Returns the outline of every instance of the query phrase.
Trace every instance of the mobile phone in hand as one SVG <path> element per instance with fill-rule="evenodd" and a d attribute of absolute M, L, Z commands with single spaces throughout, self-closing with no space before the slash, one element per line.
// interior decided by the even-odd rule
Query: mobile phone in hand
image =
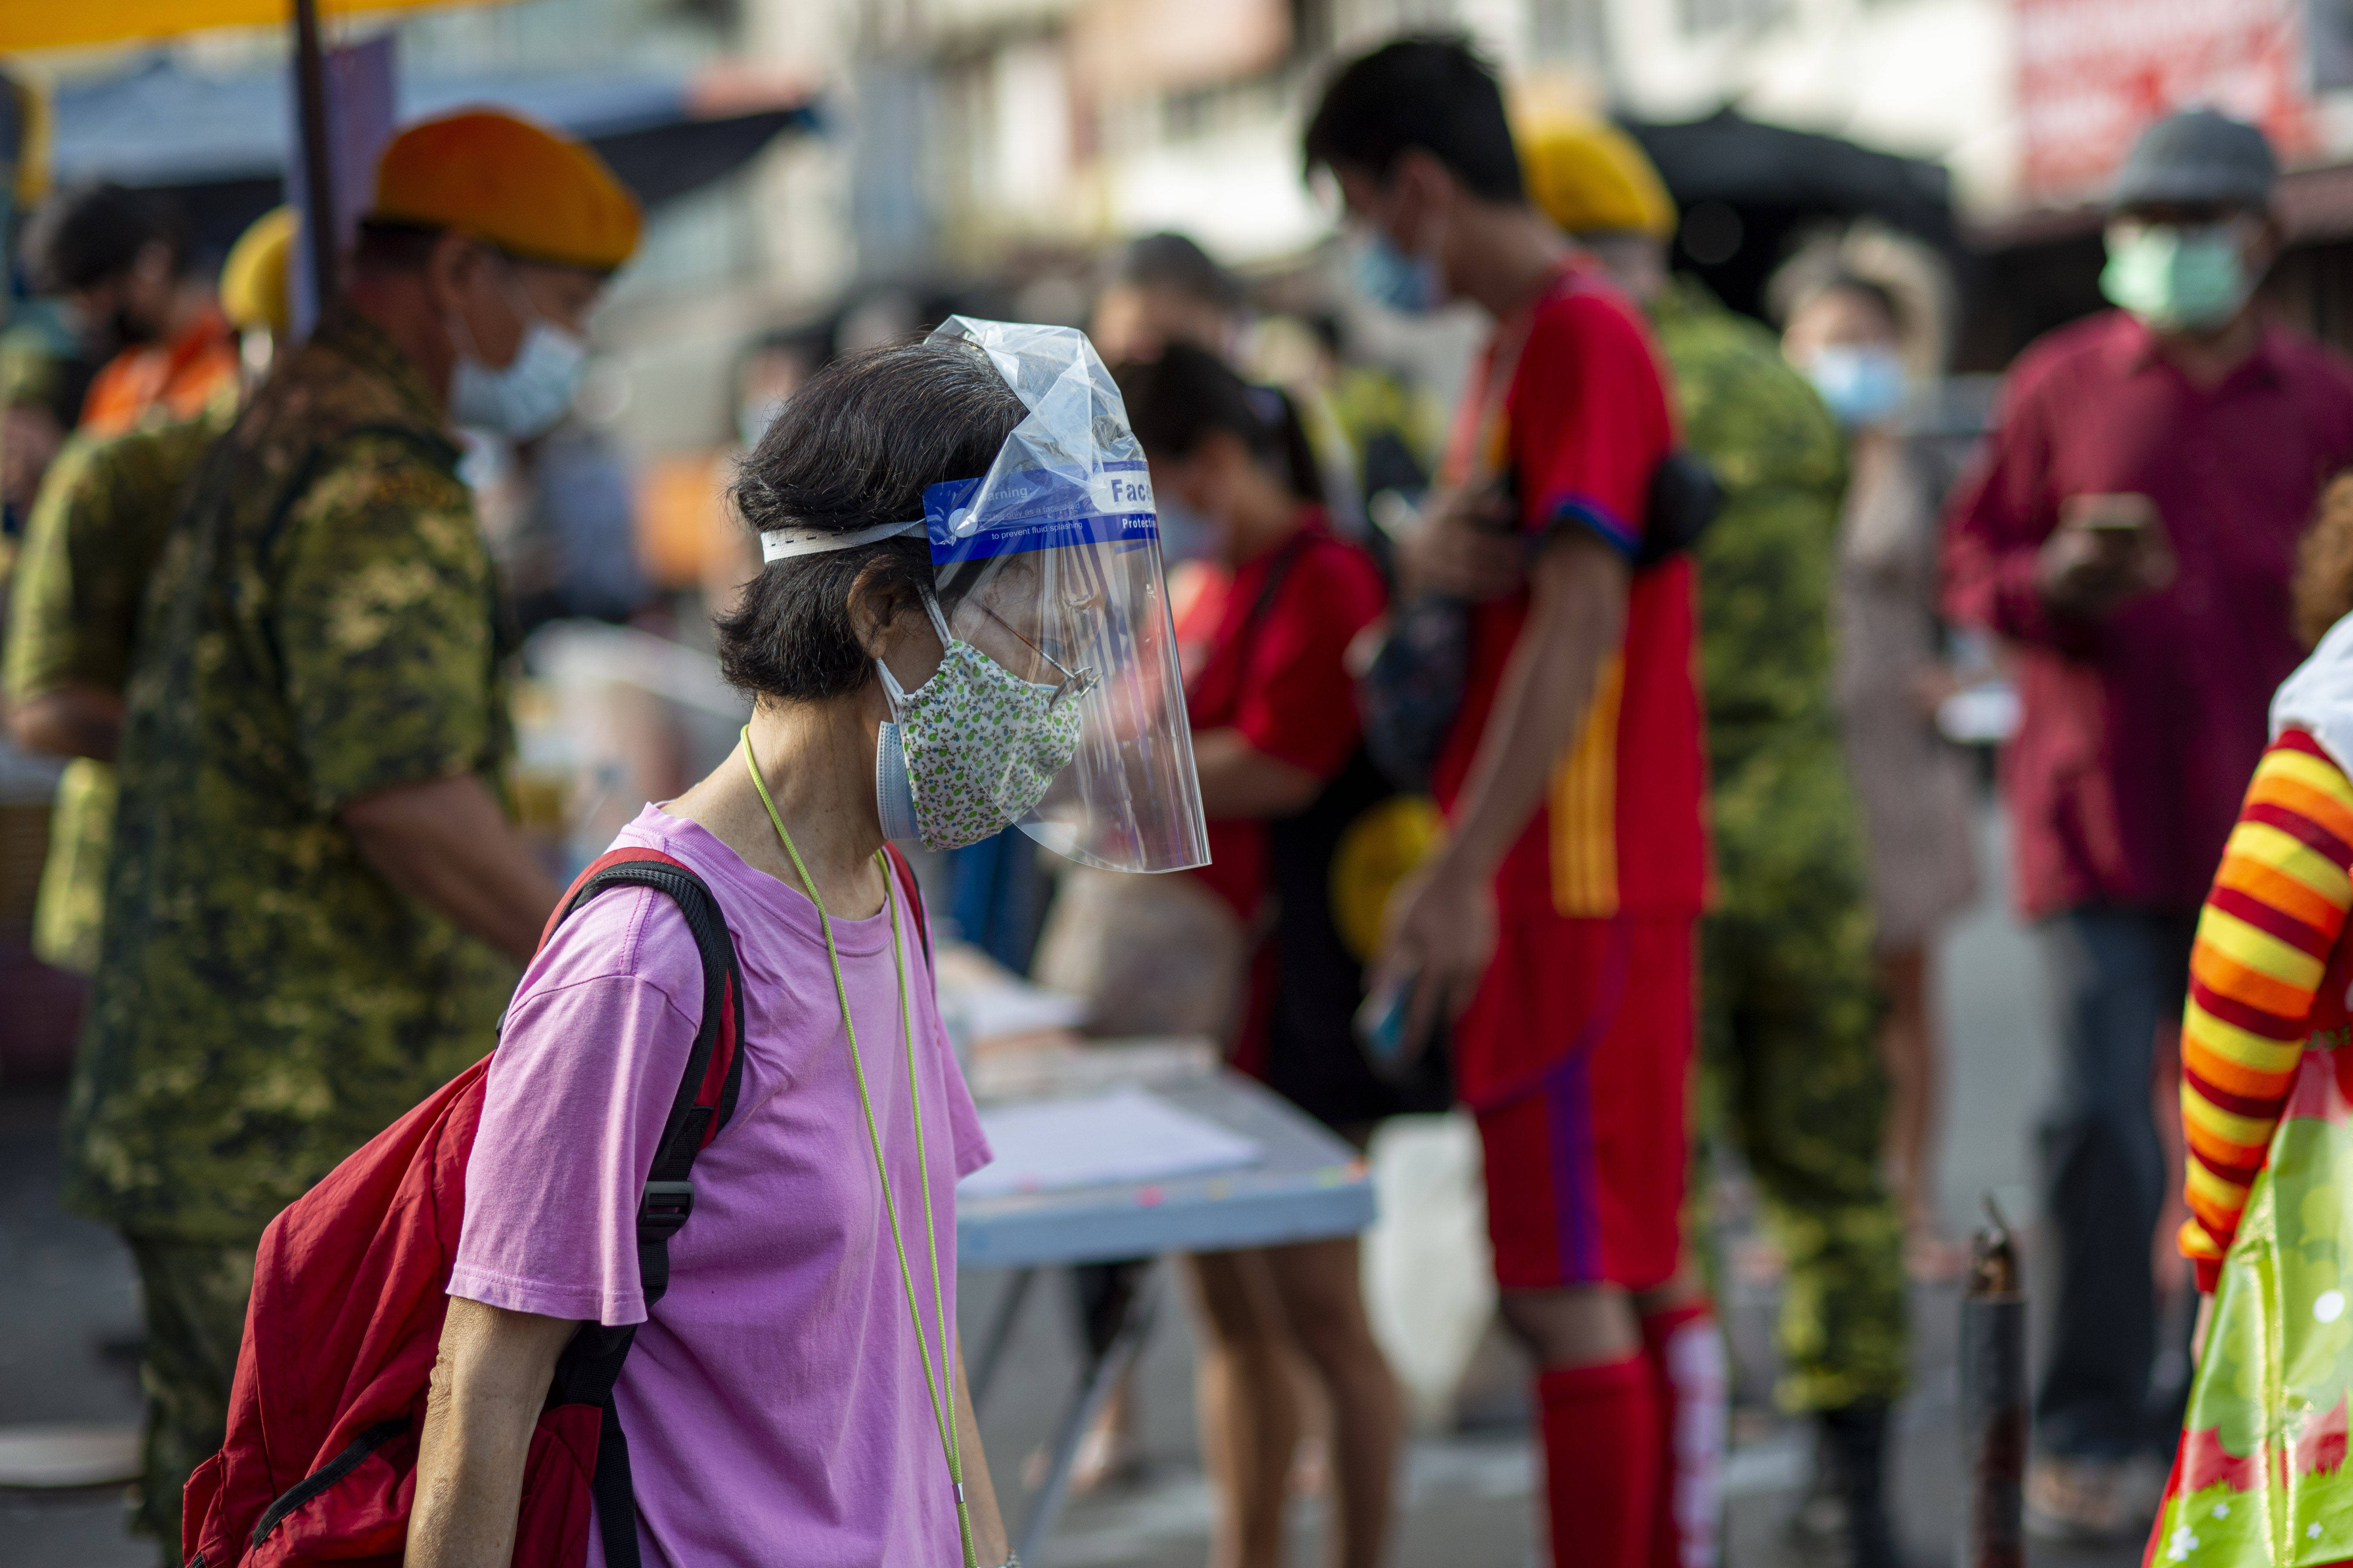
<path fill-rule="evenodd" d="M 1388 1081 L 1403 1080 L 1413 1072 L 1416 1063 L 1407 1051 L 1406 1031 L 1418 976 L 1409 974 L 1372 988 L 1355 1015 L 1355 1031 L 1367 1063 L 1376 1076 Z"/>
<path fill-rule="evenodd" d="M 2148 496 L 2123 491 L 2119 493 L 2085 493 L 2068 497 L 2061 512 L 2063 523 L 2093 534 L 2109 536 L 2137 536 L 2146 533 L 2158 522 L 2157 509 Z"/>

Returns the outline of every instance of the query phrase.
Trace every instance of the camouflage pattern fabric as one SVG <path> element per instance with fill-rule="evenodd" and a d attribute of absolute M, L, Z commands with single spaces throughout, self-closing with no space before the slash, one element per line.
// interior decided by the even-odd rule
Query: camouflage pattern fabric
<path fill-rule="evenodd" d="M 230 425 L 235 399 L 225 398 L 204 416 L 105 440 L 69 442 L 47 474 L 25 532 L 11 588 L 6 651 L 0 684 L 12 705 L 73 685 L 120 695 L 126 682 L 137 616 L 153 566 L 178 505 L 191 489 L 207 447 Z M 60 781 L 51 818 L 48 854 L 36 905 L 33 947 L 42 961 L 88 975 L 95 968 L 116 788 L 111 764 L 76 758 Z"/>
<path fill-rule="evenodd" d="M 142 1478 L 133 1521 L 135 1531 L 157 1538 L 164 1568 L 179 1565 L 183 1493 L 193 1470 L 220 1449 L 255 1267 L 253 1246 L 174 1243 L 134 1237 L 129 1240 L 145 1305 L 146 1331 L 140 1373 L 146 1405 Z"/>
<path fill-rule="evenodd" d="M 50 414 L 60 426 L 70 429 L 79 417 L 79 392 L 88 384 L 89 370 L 76 371 L 77 347 L 53 311 L 43 311 L 15 321 L 0 331 L 0 407 L 36 407 Z"/>
<path fill-rule="evenodd" d="M 512 754 L 497 587 L 451 443 L 416 371 L 380 330 L 341 310 L 282 363 L 206 460 L 192 498 L 157 561 L 132 660 L 101 952 L 66 1123 L 68 1203 L 134 1236 L 188 1242 L 242 1243 L 350 1152 L 486 1050 L 516 970 L 484 943 L 397 892 L 364 861 L 335 815 L 347 803 L 385 789 L 474 773 L 496 787 Z"/>
<path fill-rule="evenodd" d="M 1907 1353 L 1901 1224 L 1878 1167 L 1888 1090 L 1873 1042 L 1878 1016 L 1860 812 L 1844 768 L 1831 700 L 1831 595 L 1845 473 L 1844 440 L 1825 407 L 1762 327 L 1726 310 L 1696 283 L 1679 279 L 1651 308 L 1688 445 L 1716 469 L 1727 503 L 1698 547 L 1703 681 L 1708 725 L 1718 897 L 1703 933 L 1703 1133 L 1738 1143 L 1763 1197 L 1767 1235 L 1782 1248 L 1787 1268 L 1778 1336 L 1781 1404 L 1804 1412 L 1894 1397 L 1902 1390 Z"/>

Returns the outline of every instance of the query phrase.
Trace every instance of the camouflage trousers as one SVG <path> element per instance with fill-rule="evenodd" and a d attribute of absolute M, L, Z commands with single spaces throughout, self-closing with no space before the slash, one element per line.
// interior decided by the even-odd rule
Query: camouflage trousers
<path fill-rule="evenodd" d="M 140 1374 L 146 1403 L 142 1478 L 133 1527 L 158 1538 L 163 1563 L 174 1568 L 180 1563 L 182 1494 L 193 1470 L 219 1449 L 224 1440 L 229 1397 L 254 1274 L 256 1246 L 195 1243 L 128 1237 L 143 1293 L 146 1336 Z"/>
<path fill-rule="evenodd" d="M 1745 910 L 1739 900 L 1705 923 L 1703 941 L 1702 1130 L 1705 1144 L 1737 1146 L 1761 1196 L 1766 1233 L 1783 1254 L 1786 1270 L 1777 1338 L 1780 1366 L 1776 1398 L 1792 1412 L 1813 1412 L 1898 1396 L 1907 1373 L 1906 1309 L 1900 1218 L 1880 1170 L 1889 1089 L 1874 1045 L 1880 1005 L 1872 968 L 1870 915 L 1860 896 L 1845 896 L 1832 879 L 1785 888 L 1767 914 Z"/>

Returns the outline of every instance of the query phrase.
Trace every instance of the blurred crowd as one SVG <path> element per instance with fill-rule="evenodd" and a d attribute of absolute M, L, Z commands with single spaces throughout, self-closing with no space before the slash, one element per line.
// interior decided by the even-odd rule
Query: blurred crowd
<path fill-rule="evenodd" d="M 1385 1119 L 1462 1108 L 1477 1121 L 1502 1321 L 1526 1352 L 1554 1562 L 1700 1568 L 1717 1560 L 1729 1373 L 1715 1312 L 1718 1196 L 1735 1172 L 1754 1189 L 1779 1299 L 1774 1396 L 1818 1434 L 1816 1475 L 1794 1528 L 1827 1559 L 1881 1568 L 1901 1561 L 1884 1478 L 1909 1360 L 1906 1281 L 1954 1281 L 1968 1264 L 1939 1191 L 1938 936 L 1977 897 L 1982 698 L 2017 694 L 2000 767 L 2021 906 L 2047 961 L 2062 1087 L 2041 1128 L 2054 1331 L 2036 1394 L 2030 1521 L 2053 1540 L 2125 1540 L 2148 1529 L 2184 1418 L 2196 1293 L 2170 1256 L 2173 1223 L 2211 1293 L 2283 1100 L 2273 991 L 2229 987 L 2256 959 L 2210 912 L 2275 933 L 2291 868 L 2207 901 L 2272 730 L 2271 697 L 2328 625 L 2344 563 L 2308 526 L 2327 481 L 2353 463 L 2353 366 L 2271 319 L 2260 286 L 2282 243 L 2263 134 L 2204 110 L 2153 125 L 2112 185 L 2106 312 L 2053 331 L 2009 371 L 1995 426 L 1964 456 L 1939 414 L 1958 310 L 1949 257 L 1864 216 L 1801 236 L 1751 318 L 1673 268 L 1677 205 L 1637 142 L 1605 121 L 1509 113 L 1493 72 L 1459 40 L 1414 37 L 1350 61 L 1327 82 L 1303 145 L 1343 232 L 1316 267 L 1238 275 L 1181 233 L 1133 237 L 1055 289 L 872 290 L 744 342 L 732 368 L 736 428 L 707 452 L 640 463 L 592 416 L 591 321 L 638 237 L 634 200 L 581 143 L 493 110 L 409 126 L 386 149 L 337 293 L 305 334 L 291 324 L 298 219 L 274 211 L 222 258 L 195 255 L 168 202 L 107 184 L 54 194 L 23 230 L 30 301 L 0 339 L 6 728 L 18 749 L 63 758 L 37 900 L 37 955 L 90 982 L 66 1129 L 69 1203 L 122 1233 L 142 1283 L 149 1425 L 141 1520 L 179 1563 L 182 1487 L 221 1441 L 261 1229 L 358 1147 L 481 1054 L 559 893 L 641 801 L 679 796 L 733 743 L 732 722 L 625 716 L 626 777 L 533 779 L 559 633 L 604 621 L 703 653 L 763 624 L 746 585 L 795 570 L 733 512 L 786 426 L 946 318 L 1052 302 L 1092 339 L 1146 458 L 1210 862 L 1143 878 L 1056 860 L 1004 822 L 955 844 L 915 815 L 936 928 L 1088 1004 L 1098 1036 L 1195 1035 L 1360 1150 Z M 1323 1445 L 1335 1563 L 1386 1562 L 1407 1413 L 1366 1317 L 1356 1239 L 1189 1258 L 1219 1565 L 1272 1568 L 1299 1455 Z M 1089 1441 L 1092 1476 L 1129 1461 L 1135 1413 L 1124 1393 Z M 1077 1271 L 1082 1309 L 1123 1287 L 1117 1262 Z M 2347 845 L 2265 817 L 2340 870 Z"/>

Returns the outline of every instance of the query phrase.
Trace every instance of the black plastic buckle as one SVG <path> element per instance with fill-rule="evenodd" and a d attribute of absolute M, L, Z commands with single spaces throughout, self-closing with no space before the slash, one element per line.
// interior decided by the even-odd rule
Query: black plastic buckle
<path fill-rule="evenodd" d="M 686 1222 L 693 1208 L 693 1189 L 691 1182 L 649 1180 L 646 1185 L 638 1218 L 640 1233 L 653 1232 L 665 1241 Z"/>

